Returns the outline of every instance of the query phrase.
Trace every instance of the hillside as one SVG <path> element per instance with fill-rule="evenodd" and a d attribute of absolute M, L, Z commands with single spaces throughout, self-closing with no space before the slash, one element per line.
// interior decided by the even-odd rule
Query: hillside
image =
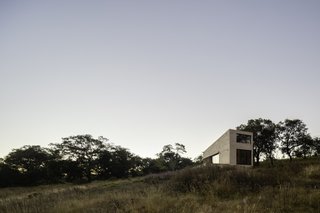
<path fill-rule="evenodd" d="M 188 168 L 180 171 L 165 173 L 130 179 L 102 181 L 97 181 L 89 184 L 77 185 L 68 184 L 50 185 L 24 188 L 20 187 L 0 189 L 0 212 L 6 213 L 25 212 L 140 212 L 269 212 L 320 212 L 320 158 L 302 160 L 294 160 L 291 164 L 288 160 L 275 161 L 275 167 L 270 167 L 266 162 L 257 168 L 247 168 L 227 166 L 221 167 L 216 166 Z"/>

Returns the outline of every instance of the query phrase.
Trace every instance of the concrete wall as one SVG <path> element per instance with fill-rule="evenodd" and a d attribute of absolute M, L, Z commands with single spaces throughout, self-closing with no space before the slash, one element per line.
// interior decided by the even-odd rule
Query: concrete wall
<path fill-rule="evenodd" d="M 237 159 L 236 150 L 239 149 L 247 150 L 251 150 L 251 165 L 253 165 L 253 141 L 250 142 L 252 143 L 237 143 L 236 138 L 237 133 L 243 134 L 246 135 L 251 135 L 251 141 L 253 138 L 253 133 L 249 132 L 242 131 L 236 130 L 229 130 L 230 134 L 230 164 L 232 165 L 236 165 L 237 163 Z"/>
<path fill-rule="evenodd" d="M 237 165 L 237 149 L 250 150 L 251 152 L 251 163 L 253 166 L 253 141 L 250 142 L 252 143 L 237 143 L 236 139 L 237 137 L 237 133 L 248 135 L 251 135 L 251 140 L 253 137 L 253 133 L 235 130 L 230 129 L 226 132 L 203 152 L 203 161 L 207 164 L 212 163 L 212 156 L 213 156 L 219 153 L 219 164 L 224 164 Z"/>
<path fill-rule="evenodd" d="M 211 158 L 214 155 L 219 153 L 219 164 L 229 164 L 230 162 L 230 142 L 229 144 L 230 138 L 229 131 L 228 131 L 225 133 L 217 140 L 203 152 L 203 159 L 206 159 L 205 162 L 210 163 L 212 163 Z"/>

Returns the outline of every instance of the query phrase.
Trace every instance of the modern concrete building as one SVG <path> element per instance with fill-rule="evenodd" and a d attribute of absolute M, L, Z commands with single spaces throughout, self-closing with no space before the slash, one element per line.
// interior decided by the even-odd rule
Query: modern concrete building
<path fill-rule="evenodd" d="M 253 166 L 253 133 L 249 132 L 242 131 L 230 129 L 225 133 L 217 140 L 203 152 L 203 159 L 204 163 L 209 164 L 221 164 L 238 165 L 242 165 Z"/>

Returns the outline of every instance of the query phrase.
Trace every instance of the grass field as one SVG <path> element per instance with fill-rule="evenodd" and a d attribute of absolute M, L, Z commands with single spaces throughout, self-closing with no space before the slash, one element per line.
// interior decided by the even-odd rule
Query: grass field
<path fill-rule="evenodd" d="M 296 160 L 291 163 L 285 160 L 276 162 L 276 167 L 270 167 L 266 164 L 256 168 L 247 168 L 226 166 L 221 168 L 216 166 L 189 168 L 175 172 L 171 172 L 143 177 L 120 180 L 98 181 L 89 184 L 75 185 L 69 184 L 49 185 L 32 187 L 0 188 L 0 212 L 6 213 L 27 212 L 33 213 L 40 212 L 162 212 L 279 212 L 320 212 L 320 159 L 309 159 L 307 160 Z"/>

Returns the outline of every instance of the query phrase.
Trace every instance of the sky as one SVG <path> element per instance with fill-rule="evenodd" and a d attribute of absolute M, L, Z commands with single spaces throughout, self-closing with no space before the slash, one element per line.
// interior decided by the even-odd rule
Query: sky
<path fill-rule="evenodd" d="M 60 143 L 62 137 L 81 134 L 107 137 L 112 143 L 128 148 L 132 152 L 143 157 L 155 157 L 165 144 L 183 143 L 186 147 L 186 157 L 194 158 L 201 154 L 207 147 L 226 131 L 255 118 L 268 118 L 276 123 L 285 119 L 301 119 L 306 123 L 312 136 L 320 136 L 320 12 L 320 1 L 272 0 L 266 1 L 250 0 L 199 0 L 156 0 L 84 1 L 79 0 L 37 1 L 0 0 L 0 157 L 7 155 L 11 150 L 26 145 L 40 145 L 45 147 L 51 143 Z"/>

